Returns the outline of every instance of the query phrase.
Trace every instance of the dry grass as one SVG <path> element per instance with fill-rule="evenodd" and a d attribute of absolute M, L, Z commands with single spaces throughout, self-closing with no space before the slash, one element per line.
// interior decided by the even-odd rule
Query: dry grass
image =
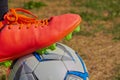
<path fill-rule="evenodd" d="M 106 30 L 108 30 L 114 27 L 114 25 L 119 23 L 120 19 L 120 17 L 112 18 L 106 20 L 98 19 L 94 18 L 94 15 L 87 16 L 87 17 L 82 13 L 83 19 L 82 26 L 82 30 L 83 34 L 85 35 L 81 35 L 81 33 L 76 34 L 73 38 L 73 39 L 68 42 L 63 40 L 59 42 L 61 42 L 68 45 L 69 46 L 76 50 L 81 56 L 85 62 L 87 66 L 90 76 L 90 80 L 117 80 L 119 79 L 114 79 L 112 78 L 116 75 L 120 76 L 118 73 L 116 73 L 120 67 L 118 67 L 120 64 L 120 41 L 115 42 L 112 40 L 114 36 L 111 34 L 106 34 Z M 32 9 L 31 11 L 34 13 L 40 17 L 38 18 L 46 18 L 55 15 L 57 15 L 71 12 L 74 13 L 79 13 L 79 11 L 83 12 L 94 13 L 95 13 L 96 16 L 96 12 L 91 10 L 90 8 L 85 8 L 87 7 L 83 5 L 79 6 L 77 6 L 81 4 L 79 2 L 77 3 L 73 0 L 73 2 L 69 0 L 54 0 L 54 3 L 53 0 L 43 0 L 45 1 L 39 0 L 35 0 L 37 1 L 41 1 L 48 5 L 37 9 Z M 9 7 L 21 7 L 23 6 L 23 2 L 26 2 L 30 0 L 20 0 L 16 2 L 16 0 L 10 0 Z M 0 74 L 5 74 L 5 72 L 6 68 L 2 67 L 0 67 Z M 105 17 L 109 15 L 110 14 L 106 11 L 103 11 L 103 17 Z M 103 25 L 104 28 L 98 28 L 97 29 L 98 25 Z M 84 3 L 84 1 L 80 0 L 75 0 L 77 1 L 81 1 L 81 3 Z M 96 7 L 92 5 L 93 9 L 94 8 Z M 84 33 L 86 31 L 88 31 L 88 33 Z M 87 20 L 90 19 L 90 21 Z M 84 0 L 86 1 L 88 0 Z M 74 2 L 74 6 L 73 4 Z M 88 6 L 90 6 L 89 4 Z M 90 17 L 91 16 L 93 17 Z"/>

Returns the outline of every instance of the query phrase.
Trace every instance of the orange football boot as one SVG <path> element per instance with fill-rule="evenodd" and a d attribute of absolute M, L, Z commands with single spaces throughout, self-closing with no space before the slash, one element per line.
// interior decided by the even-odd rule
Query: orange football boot
<path fill-rule="evenodd" d="M 0 22 L 0 62 L 7 60 L 13 60 L 20 57 L 30 53 L 39 49 L 41 49 L 47 47 L 56 42 L 60 40 L 70 33 L 80 24 L 81 20 L 80 16 L 76 14 L 65 14 L 58 16 L 54 16 L 49 19 L 42 20 L 38 20 L 32 13 L 26 10 L 19 8 L 15 8 L 17 9 L 11 9 L 5 14 L 4 19 L 4 20 Z M 25 16 L 25 15 L 20 14 L 16 13 L 18 12 L 20 11 L 24 12 L 33 16 L 33 18 Z"/>

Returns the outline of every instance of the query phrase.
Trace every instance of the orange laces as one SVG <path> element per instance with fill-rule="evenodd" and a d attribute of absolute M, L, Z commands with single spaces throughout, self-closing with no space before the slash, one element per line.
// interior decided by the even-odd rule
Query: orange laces
<path fill-rule="evenodd" d="M 15 9 L 11 9 L 5 14 L 4 19 L 5 23 L 8 24 L 33 24 L 33 23 L 43 26 L 48 24 L 48 20 L 47 19 L 43 20 L 38 20 L 36 19 L 38 18 L 29 11 L 21 8 L 17 8 Z M 16 13 L 19 12 L 23 12 L 32 16 L 33 16 L 33 18 L 20 14 Z M 2 22 L 0 22 L 0 28 L 2 28 Z"/>
<path fill-rule="evenodd" d="M 29 23 L 34 23 L 35 22 L 37 17 L 30 12 L 30 11 L 20 8 L 15 8 L 17 9 L 10 9 L 6 15 L 5 13 L 4 19 L 7 23 L 8 24 L 21 23 L 19 24 L 24 23 L 26 23 L 24 24 Z M 17 11 L 23 12 L 29 14 L 33 16 L 35 18 L 31 18 L 21 14 L 18 14 Z"/>

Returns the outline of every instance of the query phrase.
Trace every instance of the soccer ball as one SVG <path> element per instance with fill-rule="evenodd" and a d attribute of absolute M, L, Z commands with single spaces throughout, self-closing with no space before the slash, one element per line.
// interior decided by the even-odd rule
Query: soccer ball
<path fill-rule="evenodd" d="M 78 54 L 78 53 L 73 50 L 69 47 L 63 44 L 59 43 L 57 43 L 56 46 L 57 46 L 55 50 L 47 50 L 47 53 L 42 55 L 40 55 L 36 52 L 33 52 L 33 53 L 18 59 L 14 61 L 11 67 L 10 68 L 10 72 L 8 76 L 8 80 L 88 80 L 88 72 L 86 68 L 85 64 L 82 59 Z"/>

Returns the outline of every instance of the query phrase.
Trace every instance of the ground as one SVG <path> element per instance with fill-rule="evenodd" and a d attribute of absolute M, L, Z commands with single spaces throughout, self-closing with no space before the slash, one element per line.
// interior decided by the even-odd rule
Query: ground
<path fill-rule="evenodd" d="M 37 1 L 41 1 L 46 5 L 42 5 L 38 8 L 34 8 L 30 9 L 36 15 L 38 15 L 40 19 L 46 18 L 54 15 L 58 15 L 68 13 L 74 13 L 79 14 L 82 18 L 81 28 L 81 32 L 80 32 L 76 34 L 75 32 L 73 38 L 69 41 L 68 41 L 63 40 L 59 41 L 69 46 L 78 52 L 85 62 L 88 69 L 89 73 L 90 80 L 120 80 L 120 4 L 119 6 L 120 2 L 119 0 L 109 0 L 109 2 L 106 0 L 99 0 L 101 1 L 93 0 L 43 0 L 45 1 L 39 0 L 35 0 Z M 13 0 L 9 0 L 9 7 L 23 7 L 25 2 L 29 2 L 31 0 L 17 0 L 19 1 Z M 2 66 L 0 68 L 0 75 L 3 75 L 7 69 L 8 68 L 6 68 Z M 0 78 L 0 80 L 4 80 L 4 76 Z"/>

